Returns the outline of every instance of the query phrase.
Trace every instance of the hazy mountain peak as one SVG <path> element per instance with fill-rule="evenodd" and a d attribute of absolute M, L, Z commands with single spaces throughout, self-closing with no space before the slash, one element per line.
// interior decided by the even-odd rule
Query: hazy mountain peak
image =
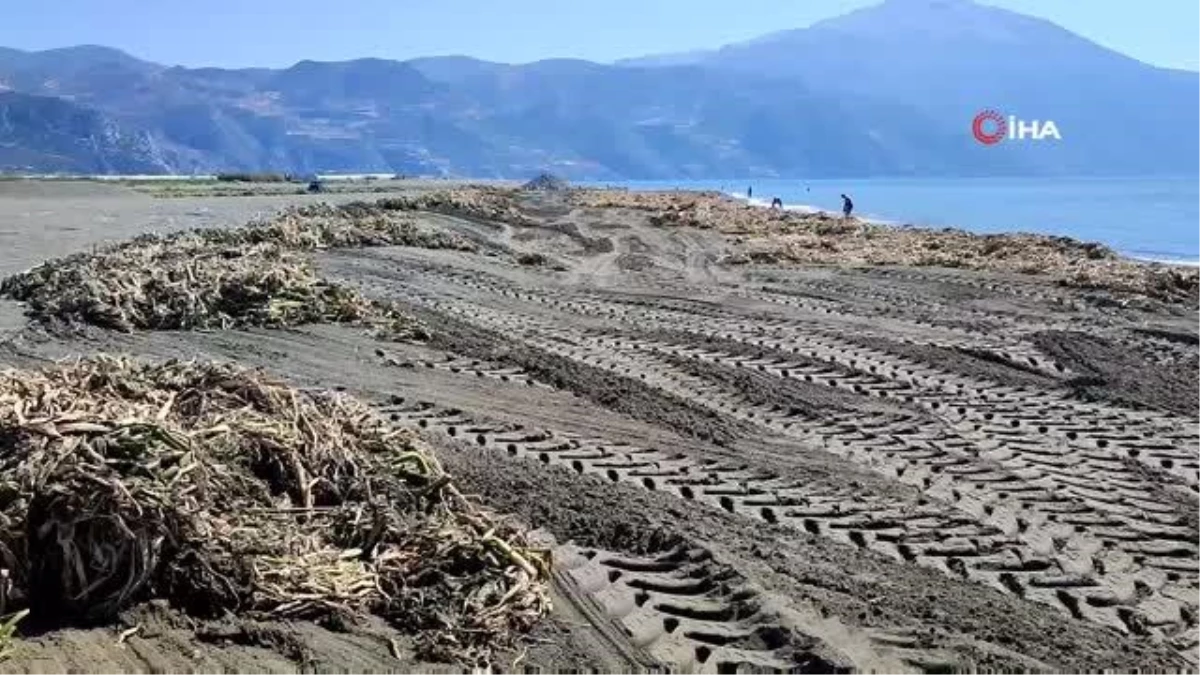
<path fill-rule="evenodd" d="M 36 51 L 30 53 L 45 56 L 71 56 L 81 58 L 87 58 L 95 61 L 99 60 L 142 61 L 122 50 L 108 46 L 92 44 L 77 45 Z"/>
<path fill-rule="evenodd" d="M 807 30 L 814 31 L 838 31 L 852 34 L 859 39 L 879 39 L 891 42 L 898 42 L 931 35 L 964 41 L 975 39 L 1011 39 L 1034 24 L 1050 26 L 1049 22 L 968 0 L 886 0 L 881 4 L 867 7 L 815 23 Z"/>
<path fill-rule="evenodd" d="M 960 10 L 965 8 L 980 7 L 978 3 L 973 0 L 883 0 L 880 6 L 895 7 L 907 9 L 948 10 Z"/>
<path fill-rule="evenodd" d="M 857 9 L 840 16 L 831 18 L 818 23 L 833 22 L 850 17 L 866 14 L 871 15 L 893 17 L 901 13 L 924 18 L 938 18 L 944 20 L 969 16 L 973 13 L 987 13 L 998 8 L 980 4 L 972 0 L 884 0 L 877 4 Z"/>
<path fill-rule="evenodd" d="M 162 65 L 140 59 L 121 50 L 107 46 L 86 44 L 35 51 L 12 50 L 21 53 L 22 66 L 27 67 L 74 68 L 79 69 L 103 66 L 118 66 L 141 72 L 147 72 L 163 69 Z"/>

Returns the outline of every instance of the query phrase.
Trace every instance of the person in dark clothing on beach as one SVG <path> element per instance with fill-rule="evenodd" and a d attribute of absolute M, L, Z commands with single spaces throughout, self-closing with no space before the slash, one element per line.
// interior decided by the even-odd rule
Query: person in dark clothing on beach
<path fill-rule="evenodd" d="M 778 197 L 774 197 L 771 204 L 771 208 L 774 209 L 778 207 L 779 209 L 783 209 L 783 204 L 782 200 Z"/>
<path fill-rule="evenodd" d="M 840 194 L 841 198 L 843 201 L 843 206 L 842 210 L 844 218 L 850 218 L 854 206 L 852 201 L 846 194 Z"/>
<path fill-rule="evenodd" d="M 752 197 L 753 192 L 752 190 L 752 186 L 747 187 L 747 199 L 751 199 Z"/>

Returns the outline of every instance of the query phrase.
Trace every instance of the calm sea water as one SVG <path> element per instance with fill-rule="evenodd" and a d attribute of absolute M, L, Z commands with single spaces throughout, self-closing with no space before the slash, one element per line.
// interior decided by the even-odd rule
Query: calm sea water
<path fill-rule="evenodd" d="M 940 227 L 957 227 L 981 233 L 1019 231 L 1061 235 L 1089 241 L 1100 241 L 1129 256 L 1195 264 L 1200 260 L 1200 185 L 1195 178 L 1107 178 L 1099 179 L 922 179 L 665 181 L 606 184 L 639 190 L 660 189 L 692 189 L 717 190 L 744 198 L 748 185 L 753 187 L 755 203 L 769 204 L 772 197 L 780 197 L 788 207 L 807 207 L 840 213 L 842 192 L 854 200 L 856 215 L 888 222 Z"/>

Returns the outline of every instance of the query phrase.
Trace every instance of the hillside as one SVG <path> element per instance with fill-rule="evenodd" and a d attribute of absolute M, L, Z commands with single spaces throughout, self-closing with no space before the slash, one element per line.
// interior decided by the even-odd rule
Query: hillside
<path fill-rule="evenodd" d="M 1200 75 L 1152 67 L 1097 45 L 1046 21 L 962 0 L 891 0 L 816 24 L 706 51 L 632 59 L 609 65 L 560 58 L 513 66 L 457 56 L 395 61 L 364 59 L 334 63 L 303 61 L 287 69 L 192 69 L 151 64 L 113 49 L 89 46 L 36 52 L 0 49 L 0 88 L 34 96 L 53 97 L 138 141 L 110 144 L 108 165 L 89 158 L 88 126 L 56 126 L 54 142 L 36 124 L 10 128 L 5 141 L 7 164 L 51 171 L 73 166 L 155 165 L 162 171 L 270 170 L 522 177 L 546 168 L 572 178 L 708 178 L 742 176 L 922 176 L 1194 174 L 1198 171 Z M 971 118 L 986 107 L 1029 120 L 1054 120 L 1064 136 L 1060 142 L 980 146 L 970 135 Z"/>
<path fill-rule="evenodd" d="M 1054 120 L 1063 133 L 1063 142 L 1052 144 L 1007 144 L 991 148 L 966 148 L 985 167 L 1002 157 L 1032 173 L 1122 174 L 1196 173 L 1200 90 L 1200 77 L 1195 73 L 1153 67 L 1084 39 L 1048 21 L 964 0 L 887 0 L 880 5 L 862 9 L 797 30 L 784 31 L 687 57 L 691 65 L 757 77 L 770 76 L 804 81 L 817 90 L 848 95 L 870 95 L 921 111 L 939 123 L 967 130 L 974 115 L 988 108 L 1026 120 Z M 651 57 L 622 62 L 633 67 L 657 63 L 671 57 Z"/>
<path fill-rule="evenodd" d="M 126 130 L 102 113 L 57 98 L 27 95 L 9 91 L 0 91 L 0 172 L 50 172 L 99 174 L 110 173 L 158 173 L 172 170 L 180 164 L 165 157 L 150 134 Z"/>

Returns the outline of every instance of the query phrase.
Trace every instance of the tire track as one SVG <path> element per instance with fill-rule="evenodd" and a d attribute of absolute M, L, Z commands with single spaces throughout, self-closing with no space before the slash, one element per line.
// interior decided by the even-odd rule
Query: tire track
<path fill-rule="evenodd" d="M 819 635 L 807 635 L 784 616 L 792 611 L 766 599 L 729 566 L 719 563 L 703 548 L 687 544 L 653 557 L 637 557 L 567 545 L 555 549 L 556 578 L 569 597 L 583 600 L 585 613 L 602 616 L 615 623 L 622 635 L 654 662 L 695 672 L 849 672 L 854 667 L 849 658 L 822 644 Z M 741 463 L 699 460 L 686 455 L 552 430 L 501 423 L 458 409 L 396 396 L 376 409 L 398 425 L 445 434 L 449 439 L 481 445 L 516 460 L 532 461 L 560 467 L 598 480 L 673 494 L 680 499 L 771 523 L 799 520 L 800 514 L 773 514 L 770 506 L 756 506 L 755 500 L 772 503 L 762 495 L 776 494 L 790 505 L 812 504 L 803 520 L 832 523 L 853 518 L 865 510 L 862 497 L 851 489 L 796 484 Z M 856 633 L 873 660 L 920 661 L 924 652 L 898 647 L 894 639 Z M 853 546 L 854 530 L 833 524 L 824 535 Z"/>
<path fill-rule="evenodd" d="M 918 345 L 930 345 L 980 354 L 1001 363 L 1061 380 L 1072 376 L 1071 368 L 1055 361 L 1029 340 L 1033 336 L 1043 331 L 1079 329 L 1079 325 L 1063 321 L 1050 322 L 1004 319 L 1004 330 L 987 332 L 964 327 L 967 321 L 941 322 L 911 318 L 901 307 L 927 305 L 938 316 L 968 313 L 973 324 L 987 320 L 992 324 L 1001 317 L 996 313 L 926 301 L 905 301 L 903 294 L 874 291 L 845 291 L 848 286 L 816 281 L 820 288 L 830 288 L 872 301 L 866 310 L 828 299 L 806 297 L 761 287 L 754 289 L 733 286 L 708 294 L 716 303 L 729 296 L 777 305 L 810 313 L 813 320 L 838 328 L 852 327 L 856 334 Z M 1173 363 L 1188 357 L 1187 347 L 1161 338 L 1138 334 L 1136 339 L 1126 330 L 1096 326 L 1092 316 L 1087 326 L 1107 338 L 1126 344 L 1158 362 Z M 444 276 L 454 284 L 517 299 L 538 302 L 539 294 L 473 274 L 431 267 L 425 272 Z M 571 291 L 572 301 L 591 299 L 602 303 L 646 306 L 645 301 L 607 294 Z M 667 302 L 668 306 L 691 314 L 704 313 L 710 303 Z M 890 330 L 881 330 L 860 320 L 864 314 L 881 314 L 889 317 Z M 687 295 L 695 295 L 697 289 L 691 288 Z M 997 331 L 1006 337 L 997 340 Z"/>
<path fill-rule="evenodd" d="M 622 312 L 603 311 L 579 301 L 541 300 L 545 303 L 565 311 L 599 316 L 637 326 L 674 330 L 741 342 L 750 346 L 808 356 L 906 385 L 914 391 L 902 395 L 944 416 L 962 410 L 961 416 L 981 425 L 975 430 L 1004 439 L 1015 436 L 1048 435 L 1082 451 L 1108 448 L 1155 471 L 1165 471 L 1182 479 L 1195 493 L 1200 479 L 1200 448 L 1187 420 L 1169 414 L 1128 410 L 1106 405 L 1073 401 L 1067 391 L 1033 390 L 1026 387 L 1013 387 L 940 369 L 855 343 L 841 329 L 784 319 L 757 322 L 716 316 L 701 319 L 671 310 L 626 309 Z M 786 370 L 781 364 L 770 372 Z M 1013 429 L 1024 429 L 1024 433 L 1014 434 Z"/>
<path fill-rule="evenodd" d="M 818 639 L 789 627 L 785 618 L 772 610 L 766 600 L 730 567 L 716 562 L 704 548 L 681 546 L 653 557 L 636 557 L 566 545 L 555 550 L 559 570 L 556 574 L 559 583 L 595 613 L 607 617 L 625 636 L 658 663 L 668 665 L 674 670 L 702 673 L 755 672 L 807 672 L 846 673 L 854 669 L 848 659 L 835 657 Z"/>
<path fill-rule="evenodd" d="M 916 518 L 892 517 L 885 506 L 839 528 L 804 511 L 769 484 L 761 494 L 704 494 L 722 508 L 770 522 L 781 522 L 1004 591 L 1128 633 L 1170 639 L 1185 653 L 1195 641 L 1197 578 L 1195 528 L 1180 518 L 1180 505 L 1195 501 L 1197 465 L 1194 437 L 1179 417 L 1072 400 L 1068 391 L 1045 387 L 1013 387 L 943 369 L 860 344 L 850 328 L 839 321 L 754 314 L 727 309 L 719 299 L 700 301 L 612 291 L 577 291 L 517 284 L 474 272 L 448 271 L 434 264 L 420 271 L 420 283 L 395 291 L 430 309 L 515 338 L 550 353 L 632 379 L 774 433 L 801 440 L 922 491 L 935 512 Z M 912 413 L 887 415 L 856 410 L 813 417 L 775 405 L 758 405 L 735 392 L 680 371 L 668 358 L 688 358 L 811 384 L 909 408 Z M 627 337 L 630 332 L 656 330 L 727 340 L 764 352 L 761 359 L 687 344 Z M 618 464 L 601 468 L 663 490 L 672 476 L 637 475 L 638 471 L 666 471 L 670 458 L 655 457 L 639 468 L 637 457 L 600 455 L 596 459 Z M 1162 474 L 1174 475 L 1179 487 L 1162 494 Z M 537 454 L 544 462 L 555 454 L 542 448 Z M 591 472 L 587 457 L 571 457 Z"/>
<path fill-rule="evenodd" d="M 889 317 L 893 330 L 883 331 L 857 323 L 856 327 L 861 335 L 900 341 L 907 344 L 929 345 L 972 352 L 981 352 L 1019 369 L 1032 369 L 1046 376 L 1061 379 L 1073 375 L 1068 367 L 1056 362 L 1035 346 L 1023 339 L 1013 339 L 1016 335 L 1005 333 L 1010 339 L 997 339 L 995 333 L 968 329 L 961 326 L 941 324 L 909 317 L 905 311 L 884 305 L 875 312 Z M 764 288 L 761 292 L 735 288 L 731 293 L 736 297 L 780 305 L 810 313 L 840 318 L 846 322 L 863 315 L 861 310 L 828 301 L 818 301 L 770 291 Z M 875 294 L 878 300 L 889 302 L 894 300 L 882 294 Z M 896 334 L 896 326 L 906 328 L 908 332 Z M 912 337 L 907 333 L 918 334 L 920 338 Z"/>
<path fill-rule="evenodd" d="M 1196 556 L 1184 533 L 1176 533 L 1177 544 L 1163 543 L 1163 531 L 1141 532 L 1119 531 L 1104 538 L 1104 527 L 1120 526 L 1124 523 L 1096 516 L 1092 507 L 1083 501 L 1014 475 L 954 447 L 954 437 L 903 438 L 920 432 L 911 428 L 899 434 L 898 424 L 911 426 L 912 420 L 863 420 L 859 412 L 806 429 L 768 406 L 750 407 L 695 378 L 685 378 L 642 354 L 646 346 L 614 339 L 588 337 L 524 316 L 514 317 L 494 310 L 453 303 L 438 308 L 513 334 L 522 334 L 531 345 L 627 376 L 631 376 L 676 395 L 689 396 L 724 413 L 786 434 L 823 442 L 827 449 L 899 480 L 915 482 L 931 496 L 953 504 L 969 524 L 982 517 L 988 524 L 953 543 L 957 547 L 931 555 L 939 569 L 956 576 L 979 579 L 1025 597 L 1058 606 L 1073 615 L 1130 632 L 1176 635 L 1194 621 L 1194 603 L 1187 600 L 1188 593 L 1194 594 L 1194 577 L 1183 570 Z M 962 562 L 973 555 L 1004 556 L 1014 542 L 994 542 L 997 531 L 1024 544 L 1032 553 L 1018 553 L 1016 559 Z M 1023 583 L 1018 573 L 1046 571 L 1037 554 L 1055 559 L 1060 574 L 1036 576 Z M 997 492 L 1020 496 L 1015 505 L 995 504 Z M 913 559 L 912 549 L 895 546 L 893 558 Z M 871 537 L 886 547 L 893 532 Z M 1114 551 L 1101 540 L 1124 544 Z"/>

